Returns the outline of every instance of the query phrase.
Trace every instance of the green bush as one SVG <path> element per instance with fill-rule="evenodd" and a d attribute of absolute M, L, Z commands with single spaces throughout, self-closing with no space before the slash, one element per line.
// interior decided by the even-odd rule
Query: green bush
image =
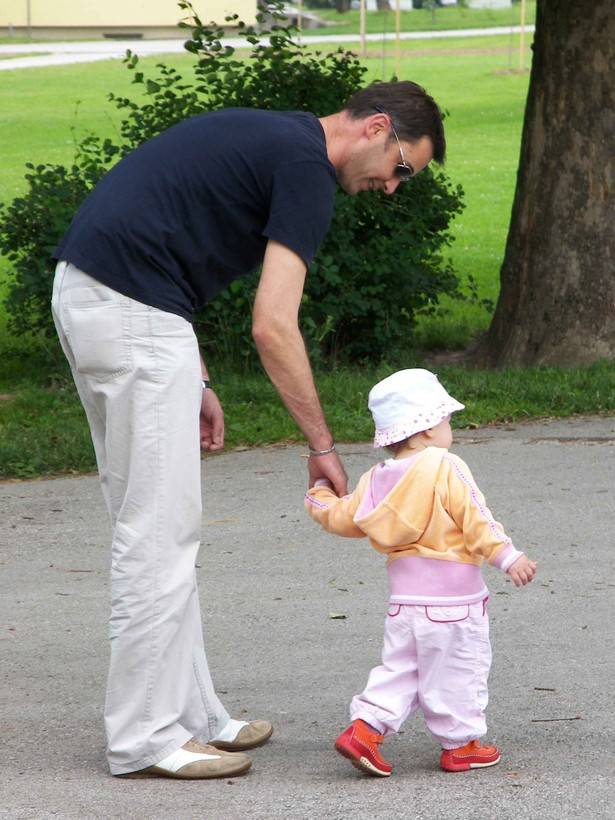
<path fill-rule="evenodd" d="M 0 225 L 0 248 L 11 264 L 13 273 L 5 303 L 9 318 L 9 328 L 17 335 L 50 331 L 49 305 L 53 274 L 53 268 L 49 256 L 88 189 L 87 185 L 76 166 L 70 169 L 60 166 L 35 166 L 27 164 L 29 171 L 26 175 L 29 187 L 28 195 L 16 198 L 7 208 L 3 207 L 2 218 Z"/>
<path fill-rule="evenodd" d="M 0 251 L 8 257 L 13 271 L 6 303 L 11 330 L 21 334 L 28 330 L 54 334 L 48 307 L 53 270 L 49 255 L 64 233 L 77 206 L 113 162 L 149 138 L 189 116 L 224 107 L 249 107 L 279 110 L 309 110 L 321 117 L 336 112 L 363 84 L 365 69 L 353 53 L 339 49 L 333 53 L 310 52 L 292 41 L 293 28 L 280 24 L 279 6 L 270 29 L 261 33 L 231 16 L 249 51 L 247 59 L 238 59 L 233 48 L 222 44 L 223 29 L 203 24 L 187 1 L 178 5 L 191 16 L 179 24 L 191 33 L 184 47 L 195 56 L 194 77 L 187 81 L 174 69 L 160 63 L 155 77 L 146 77 L 138 68 L 138 57 L 128 51 L 125 63 L 143 92 L 139 101 L 110 94 L 109 99 L 124 112 L 119 146 L 91 135 L 79 143 L 74 166 L 29 165 L 27 194 L 0 208 Z M 450 244 L 449 223 L 462 207 L 462 188 L 453 189 L 443 173 L 427 170 L 411 182 L 400 186 L 393 199 L 381 193 L 351 197 L 338 189 L 332 227 L 308 275 L 302 307 L 302 324 L 310 351 L 321 359 L 378 360 L 384 351 L 410 336 L 416 312 L 433 308 L 441 294 L 462 298 L 452 266 L 442 258 L 442 249 Z M 207 352 L 235 361 L 253 358 L 250 308 L 258 278 L 254 275 L 235 282 L 197 315 L 196 330 Z"/>
<path fill-rule="evenodd" d="M 9 206 L 0 205 L 0 250 L 11 264 L 12 272 L 5 304 L 9 318 L 9 328 L 17 337 L 29 333 L 55 337 L 49 306 L 55 265 L 50 256 L 69 224 L 75 212 L 89 191 L 98 181 L 119 152 L 107 139 L 102 145 L 95 137 L 88 137 L 80 144 L 75 162 L 70 168 L 60 165 L 27 165 L 28 194 L 16 198 Z"/>
<path fill-rule="evenodd" d="M 461 209 L 459 195 L 451 190 L 442 171 L 435 174 L 429 168 L 398 189 L 392 198 L 381 192 L 368 196 L 347 197 L 340 189 L 336 193 L 336 206 L 331 229 L 308 276 L 304 302 L 304 315 L 317 336 L 319 354 L 325 357 L 353 361 L 377 361 L 410 338 L 415 313 L 432 311 L 443 293 L 463 298 L 458 290 L 458 281 L 449 262 L 445 263 L 440 254 L 441 246 L 449 241 L 447 230 L 451 215 Z"/>

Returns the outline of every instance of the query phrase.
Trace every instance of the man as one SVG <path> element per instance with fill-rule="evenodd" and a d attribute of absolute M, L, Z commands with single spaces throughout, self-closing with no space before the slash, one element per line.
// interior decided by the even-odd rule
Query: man
<path fill-rule="evenodd" d="M 401 181 L 419 172 L 431 161 L 443 162 L 445 143 L 440 111 L 432 98 L 413 82 L 377 83 L 355 94 L 341 112 L 319 119 L 308 113 L 229 109 L 193 117 L 143 144 L 111 169 L 86 199 L 53 256 L 58 260 L 52 304 L 56 326 L 89 420 L 104 494 L 112 524 L 112 568 L 111 655 L 105 711 L 109 766 L 112 774 L 199 778 L 233 776 L 247 771 L 251 759 L 243 752 L 267 741 L 273 730 L 267 721 L 232 721 L 215 693 L 205 658 L 195 572 L 201 525 L 199 421 L 201 450 L 214 451 L 224 447 L 224 417 L 191 325 L 193 311 L 225 288 L 232 280 L 263 265 L 253 309 L 253 335 L 266 372 L 309 443 L 309 483 L 328 477 L 338 494 L 345 494 L 347 481 L 320 403 L 297 319 L 307 269 L 330 225 L 335 181 L 349 194 L 378 189 L 392 195 Z"/>

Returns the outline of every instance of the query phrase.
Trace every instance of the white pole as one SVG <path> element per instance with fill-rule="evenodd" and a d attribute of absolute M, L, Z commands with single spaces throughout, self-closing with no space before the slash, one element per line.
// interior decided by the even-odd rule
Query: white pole
<path fill-rule="evenodd" d="M 521 10 L 520 33 L 520 44 L 519 63 L 520 71 L 525 71 L 525 34 L 526 12 L 526 0 L 521 0 Z"/>
<path fill-rule="evenodd" d="M 396 64 L 395 75 L 399 80 L 400 70 L 400 61 L 401 57 L 400 48 L 401 19 L 400 12 L 400 0 L 396 0 L 396 47 L 395 51 L 396 55 Z"/>
<path fill-rule="evenodd" d="M 360 0 L 360 32 L 361 54 L 364 58 L 366 55 L 366 0 Z"/>
<path fill-rule="evenodd" d="M 297 24 L 298 32 L 297 40 L 300 44 L 301 40 L 302 16 L 302 0 L 298 0 L 297 6 L 298 6 Z"/>

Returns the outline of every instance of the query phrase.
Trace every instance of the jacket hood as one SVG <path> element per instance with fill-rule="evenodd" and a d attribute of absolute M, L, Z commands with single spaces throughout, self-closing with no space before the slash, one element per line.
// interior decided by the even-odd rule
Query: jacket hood
<path fill-rule="evenodd" d="M 369 486 L 354 517 L 354 523 L 374 542 L 385 548 L 397 548 L 416 542 L 427 527 L 433 512 L 434 488 L 443 457 L 447 453 L 446 449 L 430 447 L 414 458 L 396 462 L 389 461 L 375 466 L 369 474 Z"/>

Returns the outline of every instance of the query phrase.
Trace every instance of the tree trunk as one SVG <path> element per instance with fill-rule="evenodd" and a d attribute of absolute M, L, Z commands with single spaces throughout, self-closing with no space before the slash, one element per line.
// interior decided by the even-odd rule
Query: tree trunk
<path fill-rule="evenodd" d="M 471 359 L 477 364 L 497 367 L 541 365 L 569 366 L 589 364 L 602 358 L 615 358 L 615 3 L 611 0 L 538 0 L 533 60 L 522 139 L 518 179 L 505 255 L 501 271 L 501 291 L 491 327 Z"/>

